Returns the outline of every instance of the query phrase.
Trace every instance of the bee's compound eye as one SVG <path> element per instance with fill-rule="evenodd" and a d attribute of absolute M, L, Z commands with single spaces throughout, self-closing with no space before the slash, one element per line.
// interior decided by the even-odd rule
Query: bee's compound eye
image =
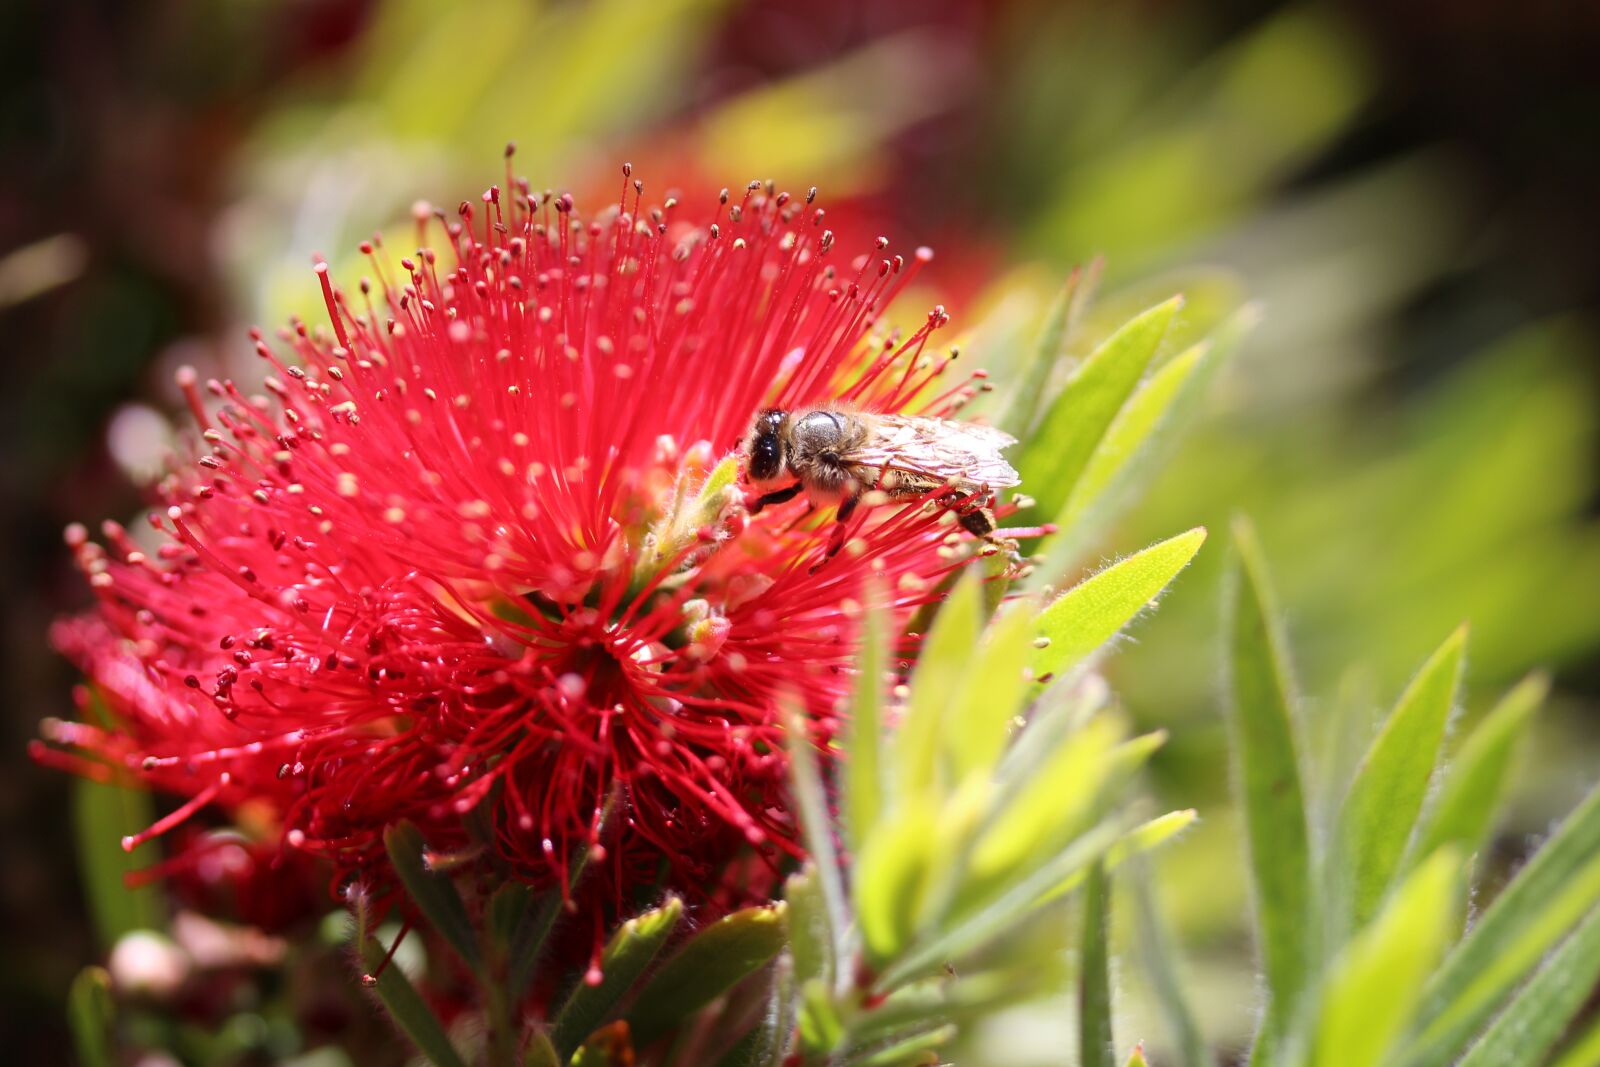
<path fill-rule="evenodd" d="M 772 432 L 759 432 L 752 438 L 749 466 L 750 477 L 755 480 L 769 480 L 778 476 L 781 472 L 782 461 L 780 444 L 777 434 Z"/>

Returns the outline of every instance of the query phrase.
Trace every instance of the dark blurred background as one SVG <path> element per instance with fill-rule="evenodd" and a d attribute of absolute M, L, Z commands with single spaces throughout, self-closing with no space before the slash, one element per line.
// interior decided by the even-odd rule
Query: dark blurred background
<path fill-rule="evenodd" d="M 71 779 L 33 767 L 24 751 L 42 716 L 72 714 L 72 672 L 47 646 L 49 620 L 89 601 L 59 539 L 66 522 L 138 515 L 140 490 L 174 433 L 176 366 L 252 378 L 245 327 L 317 305 L 307 267 L 315 250 L 340 263 L 373 228 L 402 219 L 419 195 L 449 203 L 497 179 L 506 140 L 535 184 L 611 193 L 619 163 L 631 159 L 657 193 L 673 182 L 704 196 L 755 177 L 823 187 L 823 202 L 896 238 L 939 248 L 933 283 L 997 375 L 1070 265 L 1103 255 L 1106 315 L 1182 288 L 1197 322 L 1255 299 L 1265 316 L 1166 474 L 1102 546 L 1115 553 L 1202 521 L 1220 532 L 1236 509 L 1256 516 L 1281 585 L 1311 705 L 1390 700 L 1410 669 L 1464 616 L 1474 622 L 1470 715 L 1529 668 L 1552 669 L 1558 692 L 1528 756 L 1507 852 L 1570 803 L 1600 753 L 1600 524 L 1596 520 L 1600 271 L 1600 5 L 1472 0 L 1175 3 L 792 0 L 428 4 L 422 0 L 196 0 L 141 3 L 16 0 L 0 9 L 0 329 L 11 384 L 0 393 L 0 601 L 4 606 L 0 886 L 7 925 L 0 1041 L 11 1063 L 60 1063 L 66 1046 L 63 990 L 117 931 L 81 872 L 105 869 L 69 827 L 97 825 Z M 1174 731 L 1152 787 L 1209 818 L 1164 864 L 1205 868 L 1207 894 L 1168 893 L 1222 1045 L 1243 1032 L 1253 1005 L 1215 687 L 1218 545 L 1209 550 L 1114 666 L 1115 681 L 1136 719 Z M 183 1058 L 200 1062 L 357 1063 L 350 1040 L 245 1028 L 235 1044 Z"/>

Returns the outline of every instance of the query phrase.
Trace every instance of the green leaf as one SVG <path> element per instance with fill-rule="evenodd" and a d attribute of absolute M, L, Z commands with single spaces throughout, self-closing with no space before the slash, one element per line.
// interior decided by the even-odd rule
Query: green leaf
<path fill-rule="evenodd" d="M 931 846 L 938 829 L 937 809 L 924 805 L 902 807 L 880 823 L 871 837 L 864 843 L 857 860 L 854 884 L 856 919 L 861 933 L 865 957 L 872 966 L 880 966 L 896 957 L 910 942 L 933 855 Z"/>
<path fill-rule="evenodd" d="M 788 943 L 793 962 L 794 980 L 799 986 L 816 978 L 830 985 L 835 972 L 834 943 L 825 902 L 814 865 L 808 862 L 802 869 L 789 877 L 785 884 L 786 920 Z"/>
<path fill-rule="evenodd" d="M 946 754 L 959 781 L 972 774 L 991 772 L 1002 753 L 1013 721 L 1030 689 L 1025 672 L 1035 636 L 1034 605 L 1029 599 L 1017 599 L 1003 609 L 999 617 L 986 628 L 975 652 L 967 650 L 965 671 L 953 698 L 944 731 Z"/>
<path fill-rule="evenodd" d="M 1405 691 L 1359 766 L 1341 811 L 1339 858 L 1336 871 L 1345 890 L 1344 906 L 1350 929 L 1358 929 L 1374 912 L 1398 870 L 1439 759 L 1447 725 L 1460 683 L 1467 629 L 1458 628 L 1427 661 Z"/>
<path fill-rule="evenodd" d="M 1322 997 L 1312 1045 L 1311 1067 L 1377 1067 L 1411 1018 L 1426 979 L 1441 956 L 1453 932 L 1460 858 L 1453 849 L 1445 849 L 1426 860 L 1401 886 L 1373 922 L 1349 943 L 1331 971 Z"/>
<path fill-rule="evenodd" d="M 1098 282 L 1101 264 L 1097 260 L 1086 267 L 1074 267 L 1047 315 L 1037 343 L 1026 363 L 1013 378 L 1016 383 L 1011 392 L 1006 409 L 996 423 L 1023 440 L 1029 437 L 1039 407 L 1049 392 L 1051 379 L 1064 351 L 1066 341 L 1092 297 Z"/>
<path fill-rule="evenodd" d="M 71 784 L 73 816 L 79 866 L 90 913 L 102 948 L 108 950 L 123 935 L 137 929 L 162 929 L 165 925 L 165 909 L 158 882 L 131 888 L 124 883 L 127 875 L 160 860 L 159 845 L 147 841 L 128 853 L 121 848 L 123 838 L 143 831 L 156 820 L 148 791 L 74 777 Z"/>
<path fill-rule="evenodd" d="M 1220 325 L 1214 336 L 1188 347 L 1151 374 L 1119 412 L 1054 520 L 1060 532 L 1052 541 L 1044 574 L 1052 575 L 1083 552 L 1140 481 L 1169 456 L 1171 448 L 1197 415 L 1219 373 L 1260 317 L 1258 308 L 1245 306 Z"/>
<path fill-rule="evenodd" d="M 1489 712 L 1467 738 L 1448 771 L 1419 836 L 1415 856 L 1420 859 L 1444 844 L 1457 844 L 1466 853 L 1476 852 L 1488 834 L 1505 792 L 1517 743 L 1548 691 L 1549 678 L 1535 673 L 1518 684 Z"/>
<path fill-rule="evenodd" d="M 1148 1067 L 1148 1062 L 1144 1055 L 1142 1042 L 1133 1047 L 1125 1064 L 1125 1067 Z"/>
<path fill-rule="evenodd" d="M 771 961 L 785 945 L 785 907 L 781 904 L 770 907 L 756 907 L 734 912 L 697 933 L 656 971 L 626 1015 L 636 1043 L 644 1046 L 721 995 Z"/>
<path fill-rule="evenodd" d="M 534 1028 L 527 1042 L 527 1050 L 524 1059 L 524 1067 L 561 1067 L 559 1058 L 547 1034 L 541 1028 Z"/>
<path fill-rule="evenodd" d="M 968 567 L 938 613 L 931 631 L 925 637 L 911 681 L 909 707 L 896 735 L 895 756 L 896 798 L 903 803 L 921 803 L 926 793 L 941 784 L 940 768 L 941 738 L 947 724 L 949 710 L 984 621 L 980 574 L 977 567 Z"/>
<path fill-rule="evenodd" d="M 1083 661 L 1114 636 L 1151 603 L 1196 554 L 1207 536 L 1203 526 L 1163 541 L 1114 564 L 1085 579 L 1044 608 L 1035 621 L 1036 645 L 1029 662 L 1034 678 L 1043 680 L 1060 675 Z"/>
<path fill-rule="evenodd" d="M 938 1063 L 940 1059 L 936 1054 L 936 1050 L 954 1039 L 958 1032 L 957 1027 L 951 1024 L 945 1024 L 850 1058 L 847 1062 L 851 1067 L 909 1067 L 913 1065 L 929 1065 Z"/>
<path fill-rule="evenodd" d="M 671 935 L 683 912 L 683 902 L 674 896 L 661 906 L 628 920 L 613 935 L 603 953 L 597 982 L 591 984 L 591 974 L 581 978 L 554 1019 L 550 1034 L 551 1041 L 562 1058 L 570 1057 L 584 1040 L 603 1022 L 619 1001 L 634 985 Z"/>
<path fill-rule="evenodd" d="M 1230 577 L 1231 619 L 1227 622 L 1229 695 L 1228 716 L 1237 766 L 1236 776 L 1245 820 L 1255 903 L 1258 947 L 1270 996 L 1262 1038 L 1269 1049 L 1286 1031 L 1310 973 L 1315 916 L 1308 831 L 1301 784 L 1293 710 L 1293 686 L 1286 645 L 1278 628 L 1276 607 L 1254 531 L 1242 518 L 1233 525 L 1238 562 Z"/>
<path fill-rule="evenodd" d="M 1579 920 L 1600 902 L 1600 791 L 1597 787 L 1566 820 L 1485 911 L 1429 981 L 1421 1018 L 1426 1024 L 1401 1061 L 1409 1067 L 1439 1067 L 1454 1060 L 1486 1022 L 1499 1002 Z"/>
<path fill-rule="evenodd" d="M 1009 883 L 996 897 L 946 922 L 939 929 L 923 939 L 888 966 L 875 984 L 875 989 L 889 991 L 917 977 L 924 976 L 986 944 L 1018 924 L 1035 910 L 1041 898 L 1052 888 L 1103 855 L 1120 835 L 1118 826 L 1108 822 L 1093 827 L 1028 874 Z"/>
<path fill-rule="evenodd" d="M 1558 1056 L 1550 1063 L 1549 1067 L 1600 1067 L 1600 1017 L 1595 1017 L 1580 1034 L 1564 1047 Z"/>
<path fill-rule="evenodd" d="M 1591 995 L 1600 972 L 1600 908 L 1591 911 L 1583 923 L 1547 961 L 1459 1063 L 1459 1067 L 1494 1067 L 1515 1063 L 1541 1063 Z"/>
<path fill-rule="evenodd" d="M 369 973 L 378 973 L 374 990 L 394 1021 L 415 1046 L 437 1067 L 464 1067 L 464 1062 L 449 1041 L 441 1024 L 406 976 L 400 966 L 392 961 L 384 967 L 385 947 L 374 938 L 368 938 L 361 945 L 360 956 Z"/>
<path fill-rule="evenodd" d="M 883 770 L 881 764 L 883 737 L 882 710 L 889 649 L 887 612 L 876 589 L 870 586 L 867 591 L 862 640 L 850 701 L 850 718 L 845 745 L 842 810 L 844 829 L 852 845 L 859 848 L 876 823 L 884 803 Z"/>
<path fill-rule="evenodd" d="M 1108 429 L 1141 380 L 1171 320 L 1182 303 L 1181 297 L 1174 297 L 1139 314 L 1109 337 L 1077 368 L 1030 437 L 1017 463 L 1037 502 L 1037 513 L 1049 517 L 1058 515 Z"/>
<path fill-rule="evenodd" d="M 843 1039 L 845 1030 L 836 1006 L 826 987 L 820 981 L 814 980 L 800 987 L 800 1009 L 798 1019 L 798 1028 L 801 1045 L 808 1050 L 825 1053 L 833 1051 Z"/>
<path fill-rule="evenodd" d="M 805 722 L 791 697 L 782 700 L 791 783 L 803 838 L 824 906 L 832 959 L 843 960 L 848 956 L 845 941 L 848 922 L 848 911 L 843 878 L 833 840 L 833 827 L 819 769 Z"/>
<path fill-rule="evenodd" d="M 1109 964 L 1109 932 L 1110 886 L 1105 864 L 1097 861 L 1089 867 L 1085 887 L 1079 987 L 1079 1063 L 1085 1067 L 1115 1067 L 1114 1061 Z"/>
<path fill-rule="evenodd" d="M 477 939 L 463 902 L 449 876 L 430 869 L 424 855 L 426 846 L 420 830 L 407 820 L 389 826 L 384 835 L 385 846 L 392 865 L 413 902 L 439 934 L 449 943 L 468 966 L 477 972 L 482 973 L 482 959 Z"/>
<path fill-rule="evenodd" d="M 1180 971 L 1180 952 L 1158 900 L 1150 860 L 1141 860 L 1135 864 L 1133 881 L 1138 930 L 1138 943 L 1142 967 L 1157 1007 L 1167 1027 L 1170 1043 L 1181 1067 L 1212 1067 L 1214 1061 L 1187 994 L 1187 983 Z"/>
<path fill-rule="evenodd" d="M 83 969 L 74 978 L 69 989 L 67 1008 L 79 1067 L 111 1067 L 114 1061 L 112 1031 L 115 1010 L 112 998 L 110 976 L 103 967 L 91 966 Z"/>

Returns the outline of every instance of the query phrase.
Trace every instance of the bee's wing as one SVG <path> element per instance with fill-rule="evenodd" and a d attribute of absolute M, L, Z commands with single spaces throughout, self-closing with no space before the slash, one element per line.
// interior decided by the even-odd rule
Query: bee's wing
<path fill-rule="evenodd" d="M 866 441 L 842 458 L 869 471 L 888 469 L 925 475 L 935 479 L 973 487 L 1005 488 L 1017 485 L 1021 478 L 1000 453 L 1016 439 L 997 428 L 933 418 L 895 415 L 862 416 L 873 430 Z"/>

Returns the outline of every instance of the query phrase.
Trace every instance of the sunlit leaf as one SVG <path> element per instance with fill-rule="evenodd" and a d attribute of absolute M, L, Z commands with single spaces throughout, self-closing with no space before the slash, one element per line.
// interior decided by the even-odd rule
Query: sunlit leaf
<path fill-rule="evenodd" d="M 879 965 L 892 959 L 910 943 L 919 901 L 932 864 L 942 859 L 932 854 L 937 824 L 936 810 L 924 805 L 902 807 L 880 823 L 861 850 L 856 866 L 854 892 L 857 919 L 868 961 Z M 955 857 L 943 857 L 944 862 L 953 862 Z"/>
<path fill-rule="evenodd" d="M 659 968 L 639 994 L 626 1015 L 636 1042 L 644 1046 L 770 962 L 785 945 L 785 910 L 782 904 L 772 907 L 753 907 L 729 915 L 700 931 Z"/>
<path fill-rule="evenodd" d="M 1500 1067 L 1505 1064 L 1541 1062 L 1591 995 L 1600 974 L 1600 909 L 1595 910 L 1547 961 L 1459 1062 L 1459 1067 Z"/>
<path fill-rule="evenodd" d="M 844 882 L 833 838 L 833 826 L 821 776 L 807 726 L 792 698 L 788 697 L 782 702 L 789 760 L 790 780 L 803 838 L 811 860 L 810 868 L 822 901 L 832 959 L 841 960 L 847 955 L 845 942 L 848 914 Z"/>
<path fill-rule="evenodd" d="M 1195 528 L 1119 561 L 1077 584 L 1042 610 L 1036 620 L 1037 645 L 1028 663 L 1036 680 L 1060 675 L 1086 659 L 1115 635 L 1151 603 L 1197 553 L 1206 536 L 1205 528 Z"/>
<path fill-rule="evenodd" d="M 1231 617 L 1227 626 L 1230 730 L 1237 764 L 1236 776 L 1246 823 L 1250 867 L 1254 886 L 1258 946 L 1271 999 L 1264 1026 L 1268 1046 L 1285 1032 L 1309 976 L 1316 922 L 1307 823 L 1302 791 L 1293 703 L 1295 698 L 1287 647 L 1279 629 L 1277 608 L 1252 526 L 1240 519 L 1233 528 L 1238 561 L 1230 582 Z"/>
<path fill-rule="evenodd" d="M 1322 996 L 1311 1048 L 1310 1067 L 1377 1067 L 1410 1020 L 1425 981 L 1445 949 L 1453 930 L 1460 856 L 1449 848 L 1434 854 L 1411 874 L 1375 919 L 1348 944 L 1330 972 Z"/>
<path fill-rule="evenodd" d="M 1488 1020 L 1499 1002 L 1600 900 L 1600 789 L 1595 789 L 1491 903 L 1429 981 L 1420 1018 L 1425 1025 L 1400 1062 L 1409 1067 L 1439 1067 L 1454 1060 Z"/>
<path fill-rule="evenodd" d="M 1049 519 L 1058 514 L 1117 415 L 1140 382 L 1174 314 L 1181 305 L 1181 298 L 1175 297 L 1141 313 L 1104 341 L 1074 372 L 1021 451 L 1017 465 L 1036 504 L 1036 513 Z"/>
<path fill-rule="evenodd" d="M 1419 859 L 1445 843 L 1454 844 L 1469 853 L 1476 851 L 1491 829 L 1506 788 L 1516 744 L 1549 689 L 1548 676 L 1534 674 L 1523 680 L 1492 709 L 1469 735 L 1450 766 L 1421 830 L 1415 854 Z"/>
<path fill-rule="evenodd" d="M 1440 757 L 1447 724 L 1459 687 L 1466 641 L 1465 627 L 1456 630 L 1423 666 L 1399 700 L 1359 767 L 1342 809 L 1336 874 L 1347 895 L 1344 905 L 1351 929 L 1359 928 L 1374 911 L 1398 869 Z"/>
<path fill-rule="evenodd" d="M 672 897 L 666 904 L 628 920 L 614 933 L 603 952 L 598 976 L 587 975 L 580 979 L 555 1017 L 550 1033 L 551 1041 L 560 1056 L 567 1057 L 602 1023 L 624 995 L 634 986 L 674 930 L 684 910 L 683 901 Z M 598 982 L 591 984 L 590 977 L 598 977 Z"/>
<path fill-rule="evenodd" d="M 802 985 L 814 979 L 831 984 L 835 969 L 833 932 L 814 865 L 808 863 L 786 881 L 785 888 L 787 938 L 796 983 Z M 858 872 L 856 879 L 858 893 L 860 876 Z"/>
<path fill-rule="evenodd" d="M 891 1043 L 882 1048 L 867 1051 L 851 1057 L 847 1062 L 852 1067 L 910 1067 L 937 1063 L 940 1059 L 934 1051 L 953 1040 L 957 1033 L 957 1026 L 947 1024 L 934 1027 L 924 1032 Z"/>
<path fill-rule="evenodd" d="M 1074 267 L 1047 314 L 1036 344 L 1032 347 L 1026 363 L 1016 368 L 1007 406 L 995 423 L 1023 440 L 1028 437 L 1040 406 L 1049 394 L 1051 379 L 1062 356 L 1065 341 L 1093 296 L 1102 265 L 1097 260 L 1086 267 Z"/>
<path fill-rule="evenodd" d="M 956 584 L 934 621 L 933 629 L 925 637 L 911 681 L 909 707 L 896 735 L 894 772 L 897 796 L 909 803 L 920 802 L 925 792 L 940 782 L 941 739 L 951 704 L 983 622 L 981 579 L 977 568 L 970 568 Z"/>
<path fill-rule="evenodd" d="M 1188 993 L 1188 983 L 1181 967 L 1180 952 L 1158 900 L 1150 860 L 1133 864 L 1133 896 L 1137 912 L 1140 958 L 1157 1007 L 1168 1031 L 1171 1049 L 1176 1053 L 1178 1067 L 1212 1067 L 1213 1058 L 1203 1035 Z"/>
<path fill-rule="evenodd" d="M 884 743 L 881 710 L 884 703 L 889 639 L 887 613 L 876 594 L 869 588 L 856 675 L 852 686 L 845 749 L 841 811 L 844 829 L 850 842 L 859 848 L 876 823 L 884 802 L 884 776 L 881 757 Z"/>
<path fill-rule="evenodd" d="M 990 771 L 1002 753 L 1013 720 L 1019 711 L 1030 686 L 1025 672 L 1036 634 L 1033 602 L 1019 598 L 1003 608 L 999 617 L 987 627 L 975 651 L 970 648 L 964 656 L 967 666 L 951 702 L 950 715 L 943 731 L 946 754 L 959 781 L 976 772 Z"/>

